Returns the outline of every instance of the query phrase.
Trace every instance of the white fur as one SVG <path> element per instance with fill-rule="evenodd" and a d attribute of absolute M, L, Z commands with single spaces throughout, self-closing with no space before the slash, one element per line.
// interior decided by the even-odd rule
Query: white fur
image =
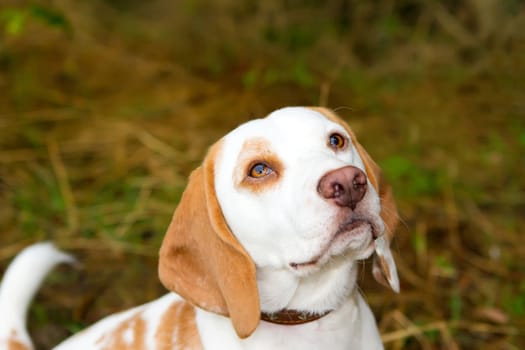
<path fill-rule="evenodd" d="M 342 223 L 352 215 L 351 210 L 343 216 L 341 208 L 322 198 L 317 191 L 320 178 L 330 171 L 349 165 L 353 165 L 365 171 L 363 163 L 353 145 L 336 152 L 328 146 L 328 137 L 335 132 L 350 138 L 341 125 L 330 121 L 317 112 L 303 108 L 284 108 L 273 113 L 267 118 L 246 123 L 225 136 L 223 148 L 216 165 L 216 187 L 217 195 L 227 222 L 234 233 L 256 263 L 258 284 L 262 311 L 271 312 L 286 308 L 317 312 L 339 308 L 354 288 L 356 274 L 352 272 L 356 260 L 366 258 L 373 252 L 373 242 L 371 232 L 367 230 L 338 246 L 329 243 Z M 257 194 L 231 182 L 238 170 L 237 160 L 246 139 L 266 139 L 270 145 L 270 152 L 278 156 L 285 169 L 279 176 L 279 183 Z M 365 196 L 356 209 L 362 215 L 366 215 L 382 229 L 379 198 L 373 187 L 369 185 Z M 324 251 L 326 251 L 314 266 L 293 269 L 289 264 L 309 262 Z"/>
<path fill-rule="evenodd" d="M 75 261 L 73 257 L 57 250 L 53 244 L 49 242 L 44 242 L 30 246 L 22 251 L 11 264 L 5 273 L 0 288 L 0 350 L 6 346 L 4 342 L 14 334 L 17 341 L 25 345 L 29 348 L 33 347 L 26 329 L 26 317 L 29 305 L 44 278 L 53 267 L 60 263 L 72 263 Z"/>
<path fill-rule="evenodd" d="M 228 319 L 222 316 L 198 310 L 196 319 L 203 344 L 206 350 L 259 350 L 278 349 L 325 350 L 351 349 L 374 350 L 383 348 L 378 330 L 375 326 L 375 320 L 367 304 L 359 293 L 353 293 L 339 309 L 316 321 L 301 325 L 289 326 L 284 326 L 268 323 L 263 321 L 251 336 L 243 340 L 237 338 Z"/>
<path fill-rule="evenodd" d="M 216 190 L 225 218 L 233 232 L 257 265 L 257 279 L 262 311 L 270 312 L 285 308 L 315 312 L 334 311 L 317 321 L 299 326 L 287 327 L 262 322 L 253 335 L 239 344 L 242 349 L 341 349 L 356 348 L 377 349 L 382 347 L 373 316 L 356 288 L 357 261 L 371 255 L 374 247 L 371 231 L 366 230 L 337 245 L 329 243 L 342 223 L 350 217 L 341 214 L 341 208 L 322 198 L 317 191 L 320 178 L 330 171 L 349 165 L 365 170 L 362 160 L 353 144 L 340 151 L 335 151 L 328 146 L 328 137 L 335 132 L 350 138 L 341 125 L 328 120 L 318 112 L 303 108 L 284 108 L 273 113 L 265 119 L 248 122 L 225 136 L 222 150 L 216 163 Z M 257 193 L 235 184 L 239 156 L 247 139 L 265 139 L 271 148 L 266 151 L 277 156 L 284 168 L 277 183 Z M 378 195 L 369 182 L 366 194 L 354 212 L 373 220 L 381 231 L 385 229 L 380 218 L 380 204 Z M 221 318 L 201 311 L 198 317 L 207 333 L 213 328 L 210 319 Z M 308 262 L 322 254 L 316 265 L 293 269 L 290 264 Z M 216 342 L 210 341 L 211 350 Z"/>
<path fill-rule="evenodd" d="M 354 211 L 344 210 L 322 198 L 317 191 L 320 178 L 330 171 L 350 165 L 366 170 L 356 148 L 350 143 L 344 150 L 336 151 L 327 145 L 329 136 L 335 132 L 350 138 L 341 125 L 328 120 L 321 114 L 307 108 L 285 108 L 275 112 L 266 118 L 252 121 L 242 125 L 224 137 L 222 147 L 216 159 L 215 180 L 216 194 L 229 227 L 255 262 L 261 309 L 270 312 L 286 308 L 314 312 L 334 311 L 314 322 L 293 326 L 278 325 L 262 321 L 251 336 L 243 340 L 238 338 L 228 318 L 198 309 L 196 313 L 196 322 L 204 349 L 254 350 L 281 349 L 383 349 L 372 312 L 356 288 L 357 261 L 371 255 L 374 249 L 371 227 L 362 227 L 339 239 L 334 239 L 335 232 L 355 214 L 368 219 L 379 233 L 383 233 L 384 225 L 380 218 L 380 201 L 377 193 L 369 183 L 366 194 Z M 107 344 L 100 340 L 103 335 L 116 329 L 122 322 L 139 312 L 146 323 L 146 343 L 149 349 L 154 349 L 154 335 L 161 316 L 173 302 L 181 298 L 171 293 L 152 302 L 106 318 L 62 343 L 56 350 L 101 349 Z M 264 139 L 269 146 L 266 151 L 278 158 L 283 167 L 276 182 L 259 192 L 239 185 L 239 174 L 245 174 L 247 169 L 239 169 L 238 162 L 244 151 L 243 146 L 250 139 Z M 34 276 L 26 278 L 22 275 L 12 277 L 8 292 L 17 294 L 28 284 L 32 294 L 36 286 Z M 26 296 L 17 307 L 8 311 L 15 317 L 24 314 L 28 301 Z M 0 323 L 5 318 L 0 312 Z M 24 269 L 17 267 L 14 273 Z"/>

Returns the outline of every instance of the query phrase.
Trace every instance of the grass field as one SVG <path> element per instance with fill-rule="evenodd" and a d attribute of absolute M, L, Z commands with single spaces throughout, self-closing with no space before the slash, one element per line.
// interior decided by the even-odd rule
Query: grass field
<path fill-rule="evenodd" d="M 403 221 L 393 245 L 401 280 L 401 292 L 398 296 L 376 284 L 371 277 L 369 262 L 364 262 L 359 285 L 376 314 L 387 349 L 525 349 L 525 127 L 525 10 L 521 1 L 477 1 L 439 2 L 397 1 L 355 2 L 289 1 L 281 2 L 181 1 L 177 6 L 166 0 L 157 0 L 147 4 L 114 0 L 82 2 L 64 1 L 4 2 L 0 8 L 0 273 L 19 249 L 35 241 L 51 239 L 80 258 L 84 269 L 61 268 L 50 276 L 30 312 L 30 328 L 39 347 L 43 349 L 109 313 L 150 300 L 165 292 L 156 275 L 157 250 L 191 170 L 199 164 L 208 146 L 238 124 L 286 105 L 324 105 L 335 109 L 352 126 L 361 141 L 383 169 L 392 184 Z"/>

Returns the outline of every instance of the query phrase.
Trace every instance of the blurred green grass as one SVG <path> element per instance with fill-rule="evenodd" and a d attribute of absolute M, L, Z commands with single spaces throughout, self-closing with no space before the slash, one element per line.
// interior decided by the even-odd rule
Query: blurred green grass
<path fill-rule="evenodd" d="M 371 281 L 367 266 L 362 277 L 361 286 L 375 313 L 389 349 L 495 349 L 518 349 L 524 347 L 525 311 L 525 249 L 520 245 L 525 215 L 525 79 L 524 4 L 519 1 L 379 1 L 373 2 L 296 0 L 279 2 L 189 1 L 63 1 L 57 3 L 5 1 L 0 6 L 0 265 L 2 270 L 17 251 L 34 240 L 52 239 L 79 256 L 86 268 L 82 271 L 61 270 L 45 285 L 31 313 L 31 328 L 39 346 L 45 348 L 104 315 L 154 298 L 164 292 L 156 277 L 156 253 L 191 169 L 198 165 L 208 146 L 237 124 L 286 105 L 325 105 L 335 109 L 347 120 L 392 183 L 403 220 L 394 245 L 402 282 L 402 293 L 394 296 Z"/>

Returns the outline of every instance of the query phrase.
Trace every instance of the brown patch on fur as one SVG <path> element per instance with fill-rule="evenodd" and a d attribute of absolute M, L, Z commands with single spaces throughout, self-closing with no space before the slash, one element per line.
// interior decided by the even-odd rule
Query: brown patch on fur
<path fill-rule="evenodd" d="M 31 348 L 20 342 L 14 339 L 11 339 L 11 338 L 7 340 L 7 346 L 6 350 L 30 350 Z"/>
<path fill-rule="evenodd" d="M 199 335 L 195 320 L 195 308 L 188 303 L 183 301 L 179 301 L 172 304 L 163 315 L 155 335 L 156 342 L 158 350 L 183 349 L 199 350 L 203 348 Z"/>
<path fill-rule="evenodd" d="M 6 345 L 6 350 L 29 350 L 32 348 L 31 347 L 27 345 L 22 343 L 18 340 L 15 338 L 17 338 L 17 334 L 16 330 L 12 329 L 9 336 L 7 339 L 0 339 L 0 344 L 2 343 Z"/>
<path fill-rule="evenodd" d="M 102 337 L 97 340 L 97 344 L 102 344 L 101 350 L 137 350 L 145 348 L 145 340 L 146 324 L 140 313 L 137 313 L 121 323 L 113 332 L 104 334 Z M 130 343 L 126 339 L 126 333 L 130 331 L 133 336 Z"/>
<path fill-rule="evenodd" d="M 30 348 L 14 339 L 9 339 L 7 343 L 7 350 L 30 350 Z"/>
<path fill-rule="evenodd" d="M 237 162 L 238 165 L 234 172 L 234 183 L 237 188 L 244 188 L 254 192 L 261 192 L 278 182 L 279 176 L 283 170 L 283 166 L 281 161 L 271 149 L 270 143 L 265 138 L 253 138 L 245 141 L 242 147 L 242 151 L 239 155 Z M 272 173 L 260 178 L 254 178 L 249 176 L 250 169 L 258 163 L 263 163 L 267 165 L 272 169 Z"/>

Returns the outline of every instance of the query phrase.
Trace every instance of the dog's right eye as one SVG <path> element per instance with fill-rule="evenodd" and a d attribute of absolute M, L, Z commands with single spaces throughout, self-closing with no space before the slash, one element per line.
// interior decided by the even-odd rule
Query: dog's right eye
<path fill-rule="evenodd" d="M 270 175 L 273 171 L 267 164 L 263 163 L 257 163 L 251 167 L 248 173 L 249 176 L 253 178 L 261 178 L 265 176 Z"/>

